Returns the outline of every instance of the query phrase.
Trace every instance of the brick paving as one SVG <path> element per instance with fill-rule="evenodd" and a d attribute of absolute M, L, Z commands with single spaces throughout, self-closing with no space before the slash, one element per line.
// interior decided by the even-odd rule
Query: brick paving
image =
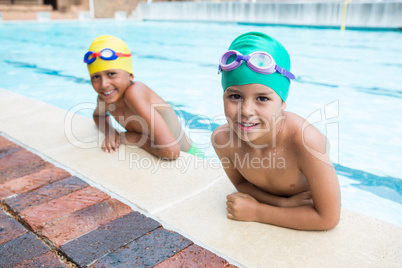
<path fill-rule="evenodd" d="M 53 165 L 5 138 L 0 135 L 0 267 L 155 267 L 159 268 L 190 267 L 237 267 L 230 265 L 227 261 L 177 233 L 164 229 L 160 223 L 133 210 L 128 206 L 96 188 L 90 186 L 84 181 Z"/>

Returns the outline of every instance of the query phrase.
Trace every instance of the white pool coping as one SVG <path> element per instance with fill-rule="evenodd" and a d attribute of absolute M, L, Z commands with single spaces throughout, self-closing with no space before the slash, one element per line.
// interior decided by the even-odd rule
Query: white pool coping
<path fill-rule="evenodd" d="M 402 228 L 343 208 L 340 224 L 333 230 L 321 232 L 309 231 L 297 231 L 265 224 L 233 221 L 226 218 L 226 195 L 235 191 L 221 167 L 182 152 L 178 160 L 169 162 L 161 161 L 140 149 L 121 146 L 119 153 L 109 154 L 103 153 L 98 144 L 102 143 L 102 137 L 91 119 L 84 117 L 4 89 L 0 89 L 0 134 L 12 139 L 21 145 L 97 186 L 142 212 L 158 220 L 166 228 L 175 230 L 236 265 L 245 267 L 402 267 Z"/>

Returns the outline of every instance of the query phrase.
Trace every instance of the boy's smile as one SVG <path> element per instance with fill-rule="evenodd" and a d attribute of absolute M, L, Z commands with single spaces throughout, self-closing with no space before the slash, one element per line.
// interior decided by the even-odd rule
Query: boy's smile
<path fill-rule="evenodd" d="M 271 141 L 274 133 L 270 130 L 276 130 L 277 128 L 278 121 L 286 105 L 277 94 L 277 93 L 267 86 L 259 84 L 248 84 L 246 85 L 232 86 L 227 89 L 224 94 L 224 102 L 225 114 L 228 118 L 229 124 L 233 130 L 242 141 L 253 141 L 257 143 L 261 143 L 266 144 Z M 270 132 L 272 134 L 267 136 Z"/>
<path fill-rule="evenodd" d="M 259 124 L 260 123 L 254 123 L 242 122 L 238 122 L 239 127 L 242 131 L 247 132 L 252 130 L 256 128 Z"/>
<path fill-rule="evenodd" d="M 102 92 L 101 94 L 107 97 L 110 96 L 118 90 L 115 89 L 107 92 Z"/>
<path fill-rule="evenodd" d="M 107 103 L 114 103 L 118 101 L 123 95 L 126 89 L 129 87 L 134 76 L 126 71 L 118 69 L 111 69 L 107 70 L 98 72 L 91 75 L 91 82 L 93 87 L 100 97 Z"/>

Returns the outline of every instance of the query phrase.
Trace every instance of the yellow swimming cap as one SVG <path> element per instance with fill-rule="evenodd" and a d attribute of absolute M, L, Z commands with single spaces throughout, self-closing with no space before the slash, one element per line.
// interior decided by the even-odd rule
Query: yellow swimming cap
<path fill-rule="evenodd" d="M 87 65 L 90 76 L 94 73 L 111 69 L 119 69 L 124 70 L 133 75 L 132 64 L 132 60 L 131 56 L 129 57 L 119 57 L 114 60 L 104 60 L 99 57 L 97 57 L 95 61 Z M 116 37 L 109 35 L 102 35 L 93 40 L 88 50 L 97 53 L 106 48 L 112 49 L 117 53 L 131 54 L 127 46 L 124 41 Z"/>

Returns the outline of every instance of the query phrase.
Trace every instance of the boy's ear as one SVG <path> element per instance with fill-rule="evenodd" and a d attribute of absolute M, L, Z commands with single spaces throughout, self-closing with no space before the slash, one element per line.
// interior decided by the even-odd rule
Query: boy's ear
<path fill-rule="evenodd" d="M 131 75 L 129 76 L 131 81 L 134 79 L 134 75 L 133 74 L 129 74 Z"/>
<path fill-rule="evenodd" d="M 284 111 L 287 105 L 286 102 L 282 101 L 281 108 L 282 111 Z"/>

